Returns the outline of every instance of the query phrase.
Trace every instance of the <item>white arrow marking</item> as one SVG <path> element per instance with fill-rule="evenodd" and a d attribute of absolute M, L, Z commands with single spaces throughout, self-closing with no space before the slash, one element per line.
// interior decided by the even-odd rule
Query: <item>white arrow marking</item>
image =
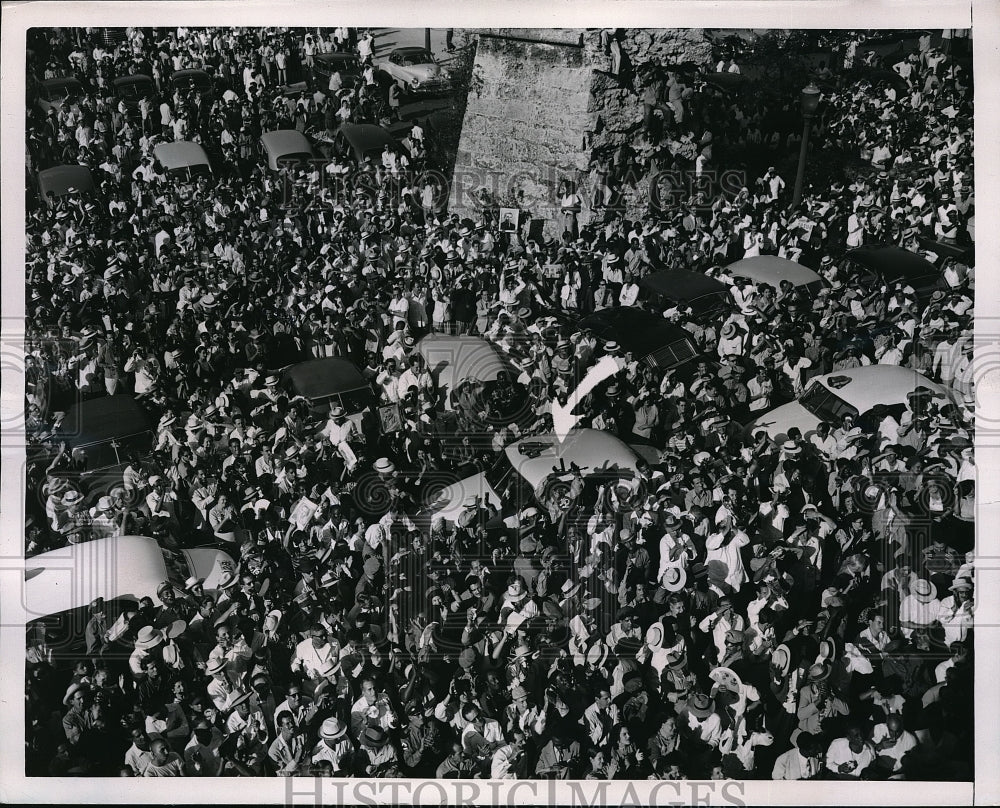
<path fill-rule="evenodd" d="M 624 361 L 611 356 L 603 356 L 589 371 L 577 388 L 568 395 L 566 405 L 560 405 L 557 400 L 553 400 L 552 405 L 553 428 L 558 440 L 562 442 L 579 419 L 580 415 L 575 415 L 573 411 L 582 399 L 603 381 L 619 372 L 624 365 Z"/>

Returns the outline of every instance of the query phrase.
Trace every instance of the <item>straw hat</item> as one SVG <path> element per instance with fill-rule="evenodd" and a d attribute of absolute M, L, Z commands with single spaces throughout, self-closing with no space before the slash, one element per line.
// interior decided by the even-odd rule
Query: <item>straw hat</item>
<path fill-rule="evenodd" d="M 911 588 L 912 593 L 917 600 L 922 603 L 928 603 L 936 598 L 937 594 L 936 586 L 931 582 L 925 579 L 918 579 L 913 584 Z"/>
<path fill-rule="evenodd" d="M 151 626 L 144 626 L 138 633 L 135 645 L 136 649 L 146 650 L 157 646 L 163 642 L 164 638 L 163 633 L 155 629 Z"/>
<path fill-rule="evenodd" d="M 677 592 L 684 588 L 687 578 L 687 573 L 685 568 L 677 566 L 672 566 L 667 568 L 660 582 L 662 587 L 669 592 Z"/>
<path fill-rule="evenodd" d="M 324 720 L 321 726 L 319 734 L 321 739 L 326 740 L 337 740 L 344 737 L 347 732 L 347 727 L 338 720 L 335 716 Z"/>

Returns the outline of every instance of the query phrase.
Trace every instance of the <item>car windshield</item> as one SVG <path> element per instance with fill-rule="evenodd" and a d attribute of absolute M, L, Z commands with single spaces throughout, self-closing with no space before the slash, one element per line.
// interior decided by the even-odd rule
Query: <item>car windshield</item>
<path fill-rule="evenodd" d="M 70 95 L 79 91 L 79 85 L 74 81 L 52 85 L 44 88 L 44 94 L 49 100 L 64 99 Z"/>
<path fill-rule="evenodd" d="M 353 414 L 363 411 L 367 407 L 375 403 L 374 397 L 372 391 L 368 388 L 361 388 L 340 394 L 339 398 L 346 413 Z"/>
<path fill-rule="evenodd" d="M 798 401 L 805 409 L 818 418 L 823 421 L 839 423 L 846 414 L 857 418 L 859 414 L 857 409 L 840 398 L 819 382 L 815 381 Z"/>
<path fill-rule="evenodd" d="M 169 581 L 183 591 L 186 579 L 191 573 L 184 557 L 167 549 L 161 548 L 161 551 L 167 572 L 167 577 Z"/>
<path fill-rule="evenodd" d="M 495 463 L 485 471 L 485 477 L 490 486 L 505 505 L 512 506 L 519 510 L 534 501 L 534 493 L 527 482 L 512 466 L 505 451 L 500 453 Z"/>
<path fill-rule="evenodd" d="M 209 77 L 197 75 L 185 75 L 187 76 L 174 77 L 172 81 L 173 85 L 179 89 L 196 89 L 204 91 L 211 87 L 211 81 Z"/>
<path fill-rule="evenodd" d="M 138 100 L 149 96 L 150 92 L 150 85 L 144 82 L 138 82 L 136 83 L 126 83 L 119 85 L 118 90 L 119 97 L 128 100 Z"/>
<path fill-rule="evenodd" d="M 674 368 L 696 357 L 697 351 L 692 340 L 682 339 L 657 349 L 646 358 L 649 364 L 664 368 Z"/>
<path fill-rule="evenodd" d="M 433 59 L 429 52 L 425 51 L 419 51 L 415 52 L 410 52 L 402 54 L 400 58 L 400 64 L 405 65 L 415 65 L 428 64 L 433 62 Z"/>

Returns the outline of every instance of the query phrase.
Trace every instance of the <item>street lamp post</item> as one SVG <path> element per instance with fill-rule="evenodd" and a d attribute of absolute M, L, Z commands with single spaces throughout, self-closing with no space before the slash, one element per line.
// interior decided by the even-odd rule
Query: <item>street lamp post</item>
<path fill-rule="evenodd" d="M 800 100 L 802 113 L 804 122 L 803 127 L 803 133 L 792 201 L 789 208 L 790 212 L 797 207 L 801 199 L 803 187 L 805 165 L 811 128 L 811 121 L 817 109 L 821 95 L 819 88 L 811 81 L 801 92 Z"/>
<path fill-rule="evenodd" d="M 431 28 L 424 28 L 425 44 L 425 49 L 430 52 L 431 50 Z"/>

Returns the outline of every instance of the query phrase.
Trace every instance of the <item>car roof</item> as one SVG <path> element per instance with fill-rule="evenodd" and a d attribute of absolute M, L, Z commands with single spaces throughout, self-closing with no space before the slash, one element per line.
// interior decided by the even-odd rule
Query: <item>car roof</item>
<path fill-rule="evenodd" d="M 57 87 L 72 84 L 76 84 L 82 86 L 82 82 L 75 76 L 60 76 L 44 80 L 40 83 L 45 87 Z"/>
<path fill-rule="evenodd" d="M 351 146 L 358 151 L 366 153 L 376 149 L 383 149 L 387 145 L 396 145 L 396 141 L 387 130 L 380 126 L 373 124 L 350 124 L 344 123 L 339 130 Z"/>
<path fill-rule="evenodd" d="M 142 73 L 125 76 L 121 76 L 114 79 L 112 83 L 115 86 L 119 86 L 127 84 L 133 84 L 143 82 L 152 82 L 152 77 Z"/>
<path fill-rule="evenodd" d="M 531 486 L 535 487 L 551 474 L 554 466 L 564 462 L 567 470 L 572 462 L 580 467 L 584 477 L 604 472 L 623 471 L 635 472 L 638 456 L 628 445 L 609 433 L 592 429 L 577 429 L 570 432 L 561 443 L 553 432 L 527 437 L 508 445 L 504 451 L 512 465 Z M 533 458 L 531 449 L 541 447 L 541 452 Z"/>
<path fill-rule="evenodd" d="M 127 395 L 116 395 L 86 400 L 68 408 L 57 432 L 58 440 L 65 440 L 69 447 L 88 446 L 138 434 L 152 429 L 152 421 L 135 399 Z"/>
<path fill-rule="evenodd" d="M 571 327 L 578 329 L 586 328 L 605 341 L 613 339 L 618 342 L 626 352 L 643 355 L 663 346 L 681 340 L 692 340 L 691 333 L 682 327 L 667 321 L 661 316 L 637 307 L 614 307 L 600 310 L 581 319 Z"/>
<path fill-rule="evenodd" d="M 177 77 L 200 76 L 205 76 L 211 78 L 211 74 L 205 70 L 200 68 L 183 68 L 172 72 L 171 78 Z"/>
<path fill-rule="evenodd" d="M 900 247 L 889 245 L 871 245 L 855 249 L 847 253 L 847 257 L 862 266 L 887 278 L 906 278 L 936 274 L 939 270 L 924 257 Z"/>
<path fill-rule="evenodd" d="M 320 61 L 332 62 L 336 61 L 345 62 L 356 62 L 360 61 L 360 54 L 344 52 L 329 52 L 314 54 L 314 58 Z"/>
<path fill-rule="evenodd" d="M 284 129 L 266 132 L 260 136 L 261 143 L 267 151 L 269 162 L 272 168 L 276 168 L 276 162 L 284 156 L 291 154 L 314 153 L 311 145 L 307 137 L 299 131 L 294 129 Z"/>
<path fill-rule="evenodd" d="M 934 393 L 949 398 L 946 389 L 917 372 L 911 369 L 895 365 L 871 365 L 834 372 L 815 377 L 821 384 L 837 396 L 852 405 L 862 414 L 878 404 L 906 403 L 908 394 L 920 387 L 928 388 Z"/>
<path fill-rule="evenodd" d="M 405 46 L 393 49 L 392 53 L 405 54 L 426 53 L 430 53 L 427 48 L 419 46 Z"/>
<path fill-rule="evenodd" d="M 168 170 L 185 168 L 200 165 L 210 166 L 209 158 L 201 145 L 188 141 L 176 141 L 168 143 L 162 143 L 154 146 L 154 155 Z"/>
<path fill-rule="evenodd" d="M 724 272 L 732 277 L 743 276 L 756 283 L 765 283 L 776 285 L 782 280 L 788 280 L 795 286 L 805 286 L 823 280 L 816 272 L 796 262 L 776 256 L 763 255 L 739 260 L 725 267 Z"/>
<path fill-rule="evenodd" d="M 451 383 L 471 378 L 481 381 L 494 381 L 500 372 L 512 372 L 511 368 L 506 364 L 496 348 L 488 341 L 479 337 L 466 335 L 454 336 L 433 334 L 426 336 L 417 343 L 416 350 L 425 360 L 430 371 L 440 376 L 443 372 Z"/>
<path fill-rule="evenodd" d="M 327 357 L 302 362 L 285 369 L 283 373 L 284 377 L 292 386 L 296 393 L 310 400 L 320 399 L 332 395 L 370 387 L 360 371 L 350 360 L 339 357 Z"/>
<path fill-rule="evenodd" d="M 62 165 L 42 170 L 38 174 L 38 182 L 42 197 L 46 197 L 49 190 L 59 197 L 66 194 L 71 187 L 83 192 L 94 190 L 95 186 L 91 170 L 87 166 L 79 165 Z"/>
<path fill-rule="evenodd" d="M 701 273 L 682 269 L 665 269 L 647 275 L 639 281 L 639 285 L 673 300 L 683 299 L 689 302 L 708 295 L 717 294 L 724 294 L 728 292 L 728 286 L 717 279 Z"/>
<path fill-rule="evenodd" d="M 26 622 L 86 606 L 100 596 L 107 601 L 121 598 L 140 599 L 149 595 L 157 604 L 156 588 L 168 575 L 160 545 L 153 538 L 138 536 L 125 536 L 98 539 L 68 546 L 25 559 L 25 579 L 23 601 L 27 614 Z"/>

